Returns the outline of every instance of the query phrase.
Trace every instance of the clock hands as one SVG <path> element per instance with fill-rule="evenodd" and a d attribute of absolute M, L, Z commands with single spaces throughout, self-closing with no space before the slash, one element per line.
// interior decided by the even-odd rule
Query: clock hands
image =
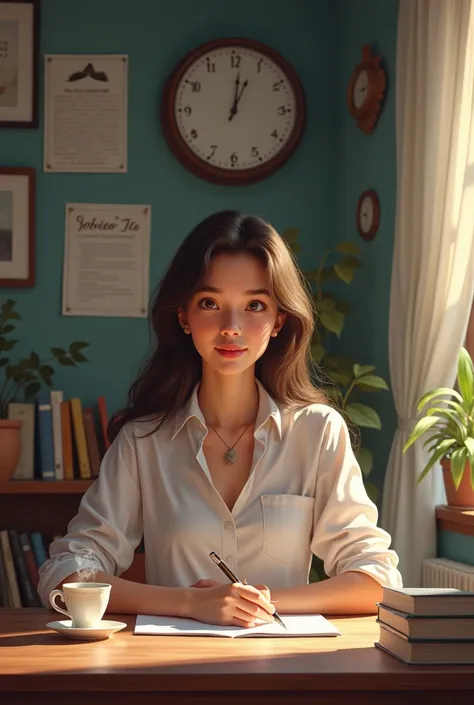
<path fill-rule="evenodd" d="M 235 82 L 234 98 L 232 108 L 231 106 L 229 117 L 229 121 L 231 121 L 238 111 L 238 105 L 245 90 L 248 85 L 248 81 L 247 79 L 243 82 L 239 94 L 240 80 L 240 72 L 238 72 Z"/>

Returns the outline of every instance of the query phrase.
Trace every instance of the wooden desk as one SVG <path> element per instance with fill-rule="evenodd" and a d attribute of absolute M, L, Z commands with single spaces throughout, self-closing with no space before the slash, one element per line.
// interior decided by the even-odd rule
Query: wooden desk
<path fill-rule="evenodd" d="M 419 705 L 423 696 L 427 696 L 431 705 L 446 705 L 448 695 L 454 696 L 457 702 L 474 703 L 474 666 L 428 667 L 407 666 L 372 646 L 379 636 L 374 617 L 333 619 L 343 636 L 329 638 L 231 639 L 221 638 L 133 636 L 135 616 L 111 616 L 127 623 L 128 627 L 105 641 L 76 642 L 45 628 L 47 622 L 57 619 L 51 611 L 39 609 L 0 609 L 0 701 L 6 705 L 30 704 L 39 705 L 151 705 L 162 704 L 185 705 L 280 705 L 286 703 L 390 705 L 398 703 Z"/>

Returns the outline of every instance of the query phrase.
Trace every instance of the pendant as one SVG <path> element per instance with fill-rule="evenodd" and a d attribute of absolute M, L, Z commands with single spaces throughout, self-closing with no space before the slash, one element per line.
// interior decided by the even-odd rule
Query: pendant
<path fill-rule="evenodd" d="M 237 455 L 236 451 L 232 448 L 225 453 L 225 459 L 228 464 L 232 464 L 236 461 Z"/>

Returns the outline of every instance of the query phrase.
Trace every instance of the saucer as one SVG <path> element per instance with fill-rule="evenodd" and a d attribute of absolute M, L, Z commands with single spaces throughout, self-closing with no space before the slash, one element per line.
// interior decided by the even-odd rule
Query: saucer
<path fill-rule="evenodd" d="M 126 627 L 126 623 L 117 621 L 103 620 L 97 625 L 93 627 L 84 628 L 72 627 L 72 620 L 59 620 L 61 621 L 49 622 L 46 626 L 61 634 L 73 639 L 84 640 L 94 640 L 107 639 L 114 633 Z"/>

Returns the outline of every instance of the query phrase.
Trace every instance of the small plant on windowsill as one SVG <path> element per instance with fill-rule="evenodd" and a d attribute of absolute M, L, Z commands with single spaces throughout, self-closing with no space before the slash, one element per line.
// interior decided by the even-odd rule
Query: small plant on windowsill
<path fill-rule="evenodd" d="M 81 341 L 71 343 L 67 349 L 56 347 L 50 348 L 50 355 L 42 359 L 34 350 L 26 357 L 13 361 L 10 354 L 19 340 L 9 337 L 17 328 L 17 322 L 23 320 L 16 308 L 16 301 L 9 299 L 0 305 L 0 374 L 3 370 L 3 382 L 0 375 L 0 432 L 2 433 L 0 461 L 0 479 L 9 479 L 8 472 L 12 474 L 18 460 L 20 449 L 20 421 L 8 421 L 8 405 L 14 401 L 30 401 L 37 395 L 43 385 L 49 388 L 53 386 L 54 365 L 73 367 L 88 360 L 81 351 L 89 344 Z"/>
<path fill-rule="evenodd" d="M 443 469 L 443 476 L 448 505 L 458 507 L 474 507 L 474 364 L 468 352 L 463 346 L 458 353 L 457 374 L 457 389 L 445 388 L 438 388 L 428 392 L 419 400 L 417 409 L 419 413 L 425 408 L 425 416 L 418 420 L 404 446 L 404 452 L 424 435 L 423 447 L 428 447 L 430 459 L 418 477 L 418 484 L 440 462 Z"/>

